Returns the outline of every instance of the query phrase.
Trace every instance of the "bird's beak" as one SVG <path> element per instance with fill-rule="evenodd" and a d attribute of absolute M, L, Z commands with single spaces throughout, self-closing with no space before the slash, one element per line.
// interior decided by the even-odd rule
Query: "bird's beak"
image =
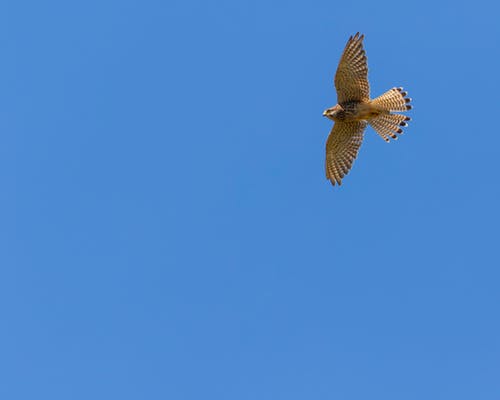
<path fill-rule="evenodd" d="M 327 114 L 326 110 L 322 112 L 324 113 L 321 115 L 326 116 L 327 116 Z"/>

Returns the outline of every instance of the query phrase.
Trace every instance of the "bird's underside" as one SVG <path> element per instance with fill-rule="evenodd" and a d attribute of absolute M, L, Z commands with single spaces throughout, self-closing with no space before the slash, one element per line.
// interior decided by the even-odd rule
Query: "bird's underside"
<path fill-rule="evenodd" d="M 397 136 L 403 132 L 401 128 L 407 126 L 410 117 L 392 112 L 403 112 L 411 109 L 410 100 L 402 88 L 393 88 L 371 101 L 369 92 L 368 71 L 366 56 L 362 44 L 364 37 L 358 33 L 350 37 L 341 57 L 334 81 L 337 92 L 338 104 L 324 111 L 323 115 L 335 122 L 326 143 L 326 159 L 325 163 L 326 175 L 333 185 L 341 185 L 343 177 L 349 172 L 361 146 L 366 125 L 370 124 L 379 135 L 387 142 L 392 138 L 397 140 Z"/>

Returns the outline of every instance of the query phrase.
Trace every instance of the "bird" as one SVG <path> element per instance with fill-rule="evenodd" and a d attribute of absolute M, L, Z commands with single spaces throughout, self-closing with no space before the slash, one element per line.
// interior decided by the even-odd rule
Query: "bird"
<path fill-rule="evenodd" d="M 362 143 L 365 129 L 368 124 L 387 142 L 398 137 L 403 132 L 402 127 L 406 127 L 410 117 L 392 112 L 404 112 L 412 109 L 411 100 L 402 87 L 394 87 L 374 99 L 370 99 L 370 87 L 368 79 L 368 70 L 367 59 L 363 44 L 364 35 L 358 32 L 354 36 L 350 36 L 340 59 L 334 79 L 338 104 L 325 110 L 322 115 L 335 122 L 326 141 L 326 155 L 325 164 L 326 176 L 333 186 L 342 184 L 342 180 L 349 172 L 357 156 Z"/>

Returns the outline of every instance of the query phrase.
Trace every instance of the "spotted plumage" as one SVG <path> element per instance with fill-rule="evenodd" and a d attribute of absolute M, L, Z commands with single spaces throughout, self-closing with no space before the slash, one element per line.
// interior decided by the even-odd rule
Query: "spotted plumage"
<path fill-rule="evenodd" d="M 326 175 L 333 185 L 341 185 L 343 178 L 350 170 L 357 155 L 363 139 L 363 133 L 368 123 L 387 142 L 391 139 L 397 139 L 397 135 L 403 132 L 401 127 L 406 127 L 410 118 L 404 115 L 391 113 L 395 111 L 403 112 L 411 109 L 410 100 L 402 87 L 391 89 L 375 99 L 370 100 L 370 89 L 368 79 L 368 71 L 367 60 L 363 45 L 364 35 L 357 34 L 349 38 L 341 58 L 335 75 L 334 82 L 337 92 L 338 104 L 324 111 L 323 115 L 335 122 L 326 143 L 326 159 L 325 163 Z"/>

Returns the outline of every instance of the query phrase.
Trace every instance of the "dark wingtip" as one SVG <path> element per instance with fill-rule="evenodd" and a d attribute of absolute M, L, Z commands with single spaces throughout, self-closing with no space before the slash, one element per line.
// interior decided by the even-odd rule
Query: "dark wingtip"
<path fill-rule="evenodd" d="M 333 186 L 337 185 L 336 184 L 340 186 L 341 184 L 341 180 L 334 177 L 330 177 L 332 178 L 326 178 L 329 179 L 332 185 Z"/>
<path fill-rule="evenodd" d="M 407 105 L 406 108 L 408 110 L 410 110 L 414 107 L 411 105 Z"/>
<path fill-rule="evenodd" d="M 359 32 L 357 32 L 354 36 L 350 36 L 350 40 L 361 41 L 364 39 L 364 35 Z"/>

